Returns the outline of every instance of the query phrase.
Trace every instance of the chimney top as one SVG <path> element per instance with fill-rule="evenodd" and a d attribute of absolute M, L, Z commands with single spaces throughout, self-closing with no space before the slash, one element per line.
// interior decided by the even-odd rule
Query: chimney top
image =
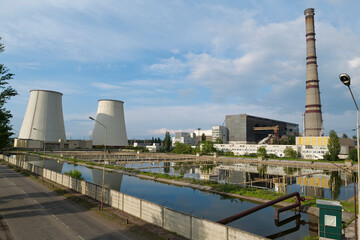
<path fill-rule="evenodd" d="M 314 10 L 314 8 L 307 8 L 304 12 L 304 14 L 307 18 L 307 16 L 311 16 L 315 15 Z"/>

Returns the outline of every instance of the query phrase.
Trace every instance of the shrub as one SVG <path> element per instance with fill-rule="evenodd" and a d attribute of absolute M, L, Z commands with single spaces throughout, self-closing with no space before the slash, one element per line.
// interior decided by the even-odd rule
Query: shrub
<path fill-rule="evenodd" d="M 257 150 L 257 155 L 260 156 L 264 156 L 265 157 L 267 153 L 266 148 L 264 147 L 259 147 Z"/>
<path fill-rule="evenodd" d="M 286 147 L 286 150 L 285 148 L 284 153 L 285 157 L 293 158 L 297 158 L 298 154 L 297 151 L 290 147 Z"/>
<path fill-rule="evenodd" d="M 83 180 L 84 178 L 82 177 L 82 173 L 79 171 L 75 169 L 73 170 L 75 171 L 70 170 L 70 171 L 63 173 L 66 175 L 70 176 L 79 180 Z"/>

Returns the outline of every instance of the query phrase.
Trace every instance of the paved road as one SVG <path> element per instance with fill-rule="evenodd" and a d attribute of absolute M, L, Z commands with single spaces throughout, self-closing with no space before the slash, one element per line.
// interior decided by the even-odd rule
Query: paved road
<path fill-rule="evenodd" d="M 45 239 L 74 239 L 78 240 L 89 239 L 93 240 L 102 239 L 131 239 L 126 232 L 121 232 L 118 226 L 81 207 L 74 204 L 63 197 L 58 195 L 40 184 L 0 164 L 0 213 L 2 218 L 1 223 L 3 234 L 1 235 L 4 239 L 4 229 L 9 228 L 14 239 L 32 239 L 36 240 Z M 8 239 L 12 237 L 7 234 Z"/>

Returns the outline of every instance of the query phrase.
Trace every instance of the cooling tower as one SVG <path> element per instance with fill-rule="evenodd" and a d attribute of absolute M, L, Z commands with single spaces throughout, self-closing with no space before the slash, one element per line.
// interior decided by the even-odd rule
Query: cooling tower
<path fill-rule="evenodd" d="M 306 69 L 306 94 L 305 117 L 305 131 L 304 136 L 320 136 L 322 131 L 322 115 L 320 98 L 319 83 L 318 77 L 317 62 L 315 42 L 315 36 L 314 17 L 315 13 L 313 8 L 309 8 L 304 11 L 305 16 L 306 28 L 306 44 L 307 48 Z"/>
<path fill-rule="evenodd" d="M 30 96 L 27 108 L 25 115 L 19 134 L 19 139 L 31 139 L 44 141 L 49 142 L 54 141 L 58 142 L 59 139 L 66 139 L 63 116 L 62 105 L 62 93 L 57 92 L 53 91 L 41 90 L 30 90 Z"/>
<path fill-rule="evenodd" d="M 98 108 L 96 117 L 96 121 L 100 122 L 102 124 L 107 127 L 107 146 L 128 146 L 128 141 L 126 131 L 125 120 L 124 116 L 123 103 L 122 101 L 103 99 L 105 100 L 99 100 Z M 99 124 L 100 123 L 95 122 L 93 131 L 92 136 L 93 141 L 93 145 L 105 145 L 105 128 Z"/>

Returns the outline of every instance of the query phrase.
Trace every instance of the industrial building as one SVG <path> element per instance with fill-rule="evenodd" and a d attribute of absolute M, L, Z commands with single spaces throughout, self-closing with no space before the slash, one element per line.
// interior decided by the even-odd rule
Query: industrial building
<path fill-rule="evenodd" d="M 271 134 L 278 135 L 279 139 L 283 136 L 297 136 L 299 132 L 299 128 L 297 124 L 286 122 L 270 119 L 258 117 L 253 116 L 245 114 L 237 114 L 235 115 L 226 115 L 225 120 L 228 131 L 229 136 L 228 137 L 229 142 L 239 143 L 243 144 L 252 143 L 257 143 L 266 138 Z"/>
<path fill-rule="evenodd" d="M 212 141 L 212 129 L 209 129 L 203 130 L 199 128 L 198 129 L 194 131 L 194 135 L 195 134 L 198 141 L 201 142 L 202 140 L 202 136 L 205 135 L 206 142 L 207 141 Z"/>
<path fill-rule="evenodd" d="M 172 139 L 172 145 L 174 145 L 176 141 L 177 142 L 178 142 L 189 145 L 194 146 L 198 143 L 198 141 L 197 137 L 195 133 L 181 132 L 176 132 L 174 137 Z"/>
<path fill-rule="evenodd" d="M 223 143 L 228 143 L 228 129 L 224 126 L 213 126 L 212 129 L 212 142 L 216 142 L 219 138 L 222 142 Z"/>
<path fill-rule="evenodd" d="M 116 147 L 127 146 L 128 144 L 123 106 L 124 102 L 116 100 L 103 99 L 99 100 L 97 113 L 92 134 L 93 145 L 104 145 Z"/>
<path fill-rule="evenodd" d="M 48 151 L 59 150 L 75 150 L 79 149 L 84 150 L 91 150 L 92 148 L 92 140 L 70 140 L 51 141 L 50 142 L 46 141 L 37 140 L 29 139 L 21 139 L 17 138 L 19 139 L 14 139 L 14 147 L 21 149 L 32 150 L 44 150 L 44 149 Z"/>

